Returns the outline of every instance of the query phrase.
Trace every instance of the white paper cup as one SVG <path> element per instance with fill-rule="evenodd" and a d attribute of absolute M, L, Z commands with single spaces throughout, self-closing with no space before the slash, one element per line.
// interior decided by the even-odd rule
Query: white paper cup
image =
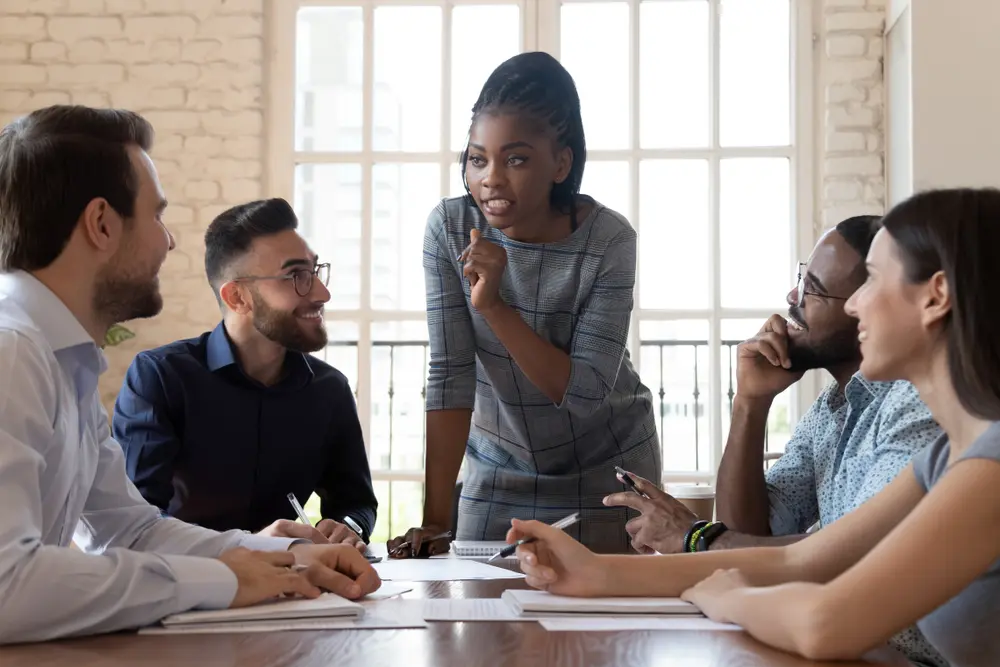
<path fill-rule="evenodd" d="M 710 521 L 714 520 L 714 512 L 715 492 L 714 487 L 690 484 L 666 484 L 665 491 L 691 510 L 699 519 Z"/>

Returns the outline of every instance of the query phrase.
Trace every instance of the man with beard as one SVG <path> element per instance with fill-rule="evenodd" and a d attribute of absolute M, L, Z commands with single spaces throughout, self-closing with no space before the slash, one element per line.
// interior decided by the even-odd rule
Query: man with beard
<path fill-rule="evenodd" d="M 101 349 L 108 328 L 120 321 L 157 315 L 162 305 L 157 274 L 174 242 L 161 217 L 167 203 L 149 155 L 154 132 L 146 120 L 128 111 L 56 105 L 33 112 L 0 129 L 0 551 L 0 643 L 25 642 L 141 627 L 180 611 L 246 606 L 287 595 L 319 596 L 321 587 L 355 599 L 378 587 L 378 576 L 354 548 L 342 545 L 321 546 L 236 531 L 220 533 L 167 518 L 143 500 L 125 475 L 122 452 L 114 440 L 96 387 L 107 365 Z M 295 564 L 306 566 L 302 573 L 289 570 Z"/>
<path fill-rule="evenodd" d="M 344 375 L 310 354 L 327 346 L 322 307 L 328 300 L 329 264 L 321 263 L 297 231 L 297 218 L 286 200 L 270 199 L 236 206 L 220 214 L 207 229 L 205 263 L 208 280 L 224 313 L 222 323 L 203 335 L 138 354 L 132 363 L 116 403 L 112 429 L 125 454 L 127 473 L 145 498 L 170 516 L 217 530 L 238 529 L 311 539 L 316 542 L 347 542 L 363 550 L 374 527 L 377 507 L 353 393 Z M 303 505 L 314 491 L 320 496 L 322 520 L 315 528 L 295 522 L 296 514 L 287 496 L 292 492 Z M 353 521 L 360 533 L 345 525 Z"/>
<path fill-rule="evenodd" d="M 605 497 L 605 504 L 629 506 L 642 514 L 625 525 L 635 549 L 641 553 L 670 553 L 786 544 L 805 538 L 810 527 L 828 525 L 859 506 L 889 483 L 923 447 L 935 441 L 942 432 L 912 385 L 904 381 L 883 383 L 867 381 L 859 372 L 861 358 L 856 320 L 845 313 L 843 304 L 867 279 L 865 260 L 880 223 L 877 216 L 857 216 L 844 220 L 821 237 L 808 263 L 800 264 L 797 286 L 787 295 L 788 317 L 773 315 L 755 336 L 739 346 L 737 361 L 737 392 L 734 398 L 729 437 L 718 472 L 716 490 L 718 522 L 701 521 L 682 504 L 649 481 L 633 475 L 633 481 L 646 498 L 628 491 Z M 798 423 L 782 457 L 765 473 L 764 452 L 767 418 L 773 399 L 812 369 L 825 369 L 835 379 Z M 946 664 L 914 627 L 895 637 L 892 643 L 920 665 Z"/>

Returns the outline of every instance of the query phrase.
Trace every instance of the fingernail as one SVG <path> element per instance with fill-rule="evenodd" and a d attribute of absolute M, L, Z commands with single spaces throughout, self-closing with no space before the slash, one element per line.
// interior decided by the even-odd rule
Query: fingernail
<path fill-rule="evenodd" d="M 608 498 L 607 496 L 603 498 L 602 503 L 602 504 L 607 505 L 608 505 Z"/>

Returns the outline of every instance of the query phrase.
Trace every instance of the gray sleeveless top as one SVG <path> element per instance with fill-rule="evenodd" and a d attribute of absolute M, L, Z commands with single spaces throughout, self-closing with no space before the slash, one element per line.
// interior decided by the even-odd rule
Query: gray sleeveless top
<path fill-rule="evenodd" d="M 935 648 L 947 658 L 953 667 L 995 667 L 1000 665 L 1000 558 L 990 568 L 957 595 L 918 622 L 918 627 Z M 914 470 L 917 481 L 928 491 L 946 474 L 950 450 L 947 438 L 943 437 L 914 456 Z M 1000 422 L 995 422 L 972 444 L 959 460 L 972 458 L 989 459 L 1000 462 Z"/>

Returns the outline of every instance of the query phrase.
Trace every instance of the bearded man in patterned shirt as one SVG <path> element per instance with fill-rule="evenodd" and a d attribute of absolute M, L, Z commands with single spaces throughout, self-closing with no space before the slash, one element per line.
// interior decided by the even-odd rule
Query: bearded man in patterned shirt
<path fill-rule="evenodd" d="M 755 336 L 738 347 L 737 390 L 732 407 L 731 428 L 717 480 L 717 517 L 721 526 L 708 533 L 716 538 L 702 548 L 719 549 L 788 544 L 806 537 L 810 528 L 827 526 L 875 495 L 908 465 L 913 455 L 938 438 L 942 431 L 909 382 L 869 382 L 858 372 L 861 358 L 856 320 L 844 313 L 844 302 L 869 278 L 865 261 L 871 241 L 881 225 L 877 216 L 858 216 L 845 220 L 822 236 L 808 262 L 800 265 L 797 286 L 787 295 L 788 316 L 773 315 Z M 629 506 L 642 514 L 625 525 L 635 549 L 642 553 L 675 553 L 683 551 L 685 537 L 697 519 L 687 508 L 646 480 L 632 477 L 648 498 L 630 492 L 607 496 L 605 504 Z M 825 369 L 834 379 L 799 421 L 782 457 L 765 473 L 764 454 L 766 425 L 773 399 L 812 369 Z M 915 628 L 910 627 L 890 642 L 917 665 L 947 665 Z"/>

